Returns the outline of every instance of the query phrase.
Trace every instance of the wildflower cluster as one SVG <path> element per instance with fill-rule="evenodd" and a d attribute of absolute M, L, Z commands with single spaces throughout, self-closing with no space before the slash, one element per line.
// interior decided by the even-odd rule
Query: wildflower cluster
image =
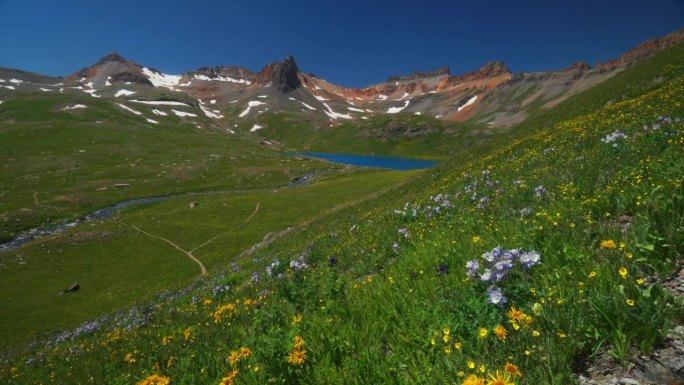
<path fill-rule="evenodd" d="M 171 381 L 169 377 L 155 374 L 149 376 L 142 380 L 136 383 L 136 385 L 169 385 Z"/>
<path fill-rule="evenodd" d="M 516 264 L 520 265 L 527 269 L 529 269 L 536 265 L 540 264 L 540 254 L 534 250 L 523 252 L 519 249 L 504 250 L 502 247 L 497 247 L 481 255 L 481 259 L 485 261 L 483 266 L 478 259 L 471 260 L 466 263 L 467 274 L 470 279 L 479 277 L 482 282 L 492 284 L 487 290 L 488 297 L 488 302 L 497 305 L 502 305 L 508 301 L 500 288 L 496 286 L 496 282 L 502 281 L 510 272 Z"/>
<path fill-rule="evenodd" d="M 608 144 L 609 144 L 613 143 L 613 147 L 617 144 L 612 142 L 615 142 L 620 139 L 626 139 L 628 136 L 623 132 L 619 130 L 615 130 L 613 133 L 606 135 L 603 139 L 602 137 L 601 142 Z"/>
<path fill-rule="evenodd" d="M 485 376 L 486 369 L 484 365 L 480 365 L 479 370 L 482 375 L 472 373 L 466 377 L 464 372 L 459 372 L 459 376 L 465 377 L 461 384 L 462 385 L 514 385 L 514 378 L 518 377 L 522 377 L 522 374 L 517 366 L 511 363 L 506 363 L 503 370 L 498 370 L 488 373 Z M 469 370 L 475 370 L 475 363 L 469 360 L 468 365 Z"/>
<path fill-rule="evenodd" d="M 288 363 L 294 366 L 302 365 L 305 361 L 307 356 L 307 351 L 303 348 L 305 341 L 299 335 L 294 337 L 293 347 L 292 351 L 288 354 Z"/>

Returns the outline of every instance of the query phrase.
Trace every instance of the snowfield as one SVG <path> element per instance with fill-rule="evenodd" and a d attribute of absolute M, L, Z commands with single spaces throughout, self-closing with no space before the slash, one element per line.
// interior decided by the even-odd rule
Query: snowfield
<path fill-rule="evenodd" d="M 327 111 L 324 110 L 324 113 L 332 119 L 339 119 L 337 118 L 346 119 L 352 119 L 352 116 L 349 114 L 344 114 L 338 113 L 333 111 L 330 106 L 326 103 L 322 104 L 326 107 Z"/>
<path fill-rule="evenodd" d="M 80 104 L 77 104 L 73 105 L 67 106 L 63 108 L 61 109 L 65 111 L 72 110 L 86 108 L 86 105 Z"/>
<path fill-rule="evenodd" d="M 195 114 L 182 111 L 177 111 L 179 110 L 172 109 L 172 112 L 176 115 L 180 117 L 197 117 L 197 115 Z"/>
<path fill-rule="evenodd" d="M 129 100 L 132 102 L 150 105 L 159 105 L 174 106 L 178 106 L 191 107 L 191 106 L 185 103 L 174 101 L 156 101 L 134 100 Z"/>
<path fill-rule="evenodd" d="M 124 89 L 121 89 L 114 94 L 115 97 L 126 96 L 132 95 L 136 93 L 136 92 Z"/>
<path fill-rule="evenodd" d="M 171 88 L 179 83 L 181 76 L 179 75 L 171 75 L 160 73 L 155 72 L 149 69 L 150 68 L 143 67 L 143 72 L 148 78 L 152 84 L 156 87 L 162 87 Z"/>
<path fill-rule="evenodd" d="M 211 78 L 205 75 L 194 75 L 193 78 L 198 80 L 207 81 L 218 81 L 235 83 L 242 84 L 250 85 L 251 83 L 250 81 L 242 79 L 234 79 L 236 78 L 218 76 L 214 78 Z"/>
<path fill-rule="evenodd" d="M 389 114 L 393 114 L 398 113 L 405 109 L 409 105 L 410 101 L 411 100 L 408 100 L 404 103 L 406 104 L 402 107 L 392 107 L 388 109 L 387 113 Z"/>
<path fill-rule="evenodd" d="M 458 106 L 457 112 L 458 112 L 467 107 L 473 104 L 477 99 L 477 95 L 475 96 L 474 96 L 470 99 L 463 105 L 459 107 Z"/>
<path fill-rule="evenodd" d="M 132 109 L 129 107 L 120 103 L 117 103 L 117 105 L 126 110 L 135 114 L 136 115 L 142 115 L 142 113 L 133 109 Z"/>
<path fill-rule="evenodd" d="M 257 100 L 248 102 L 248 106 L 244 111 L 239 114 L 239 117 L 244 117 L 248 115 L 252 107 L 255 107 L 261 105 L 265 105 L 266 103 L 259 101 L 255 101 Z"/>

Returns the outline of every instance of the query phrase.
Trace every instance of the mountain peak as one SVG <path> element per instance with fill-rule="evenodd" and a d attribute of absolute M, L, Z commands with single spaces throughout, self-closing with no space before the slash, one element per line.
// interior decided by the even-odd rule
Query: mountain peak
<path fill-rule="evenodd" d="M 269 84 L 274 88 L 284 93 L 287 93 L 301 86 L 301 82 L 298 76 L 298 66 L 293 56 L 290 55 L 282 61 L 270 63 L 264 67 L 260 73 L 256 77 L 256 82 L 262 84 Z"/>
<path fill-rule="evenodd" d="M 485 76 L 497 76 L 507 74 L 511 74 L 511 72 L 505 64 L 504 62 L 500 61 L 493 61 L 485 64 L 478 72 Z"/>
<path fill-rule="evenodd" d="M 125 63 L 127 60 L 120 55 L 116 52 L 115 51 L 111 51 L 100 59 L 97 63 L 98 65 L 103 64 L 110 62 L 116 62 Z"/>

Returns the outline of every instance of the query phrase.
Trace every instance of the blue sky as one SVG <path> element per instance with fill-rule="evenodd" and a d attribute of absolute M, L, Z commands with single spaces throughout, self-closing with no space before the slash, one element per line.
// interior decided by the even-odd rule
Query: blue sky
<path fill-rule="evenodd" d="M 660 36 L 684 27 L 684 0 L 614 1 L 474 1 L 342 0 L 216 1 L 162 1 L 0 0 L 0 65 L 53 75 L 67 75 L 93 63 L 111 50 L 141 64 L 174 74 L 205 66 L 239 64 L 258 71 L 268 62 L 293 54 L 302 70 L 344 86 L 363 86 L 380 82 L 391 76 L 449 65 L 453 74 L 476 70 L 488 61 L 503 60 L 513 72 L 559 69 L 579 60 L 595 63 L 613 58 L 646 39 Z"/>

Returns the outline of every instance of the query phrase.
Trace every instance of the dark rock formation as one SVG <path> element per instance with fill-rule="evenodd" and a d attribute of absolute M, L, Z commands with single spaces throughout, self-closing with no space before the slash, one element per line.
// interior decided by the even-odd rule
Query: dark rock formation
<path fill-rule="evenodd" d="M 273 88 L 285 93 L 287 93 L 300 87 L 302 85 L 298 75 L 298 67 L 294 58 L 290 55 L 283 61 L 271 63 L 265 66 L 260 73 L 256 75 L 255 81 L 260 84 L 270 84 Z"/>
<path fill-rule="evenodd" d="M 96 64 L 97 65 L 101 65 L 105 64 L 109 62 L 115 62 L 126 63 L 127 61 L 126 59 L 121 56 L 117 53 L 112 51 L 106 55 L 101 58 Z"/>

